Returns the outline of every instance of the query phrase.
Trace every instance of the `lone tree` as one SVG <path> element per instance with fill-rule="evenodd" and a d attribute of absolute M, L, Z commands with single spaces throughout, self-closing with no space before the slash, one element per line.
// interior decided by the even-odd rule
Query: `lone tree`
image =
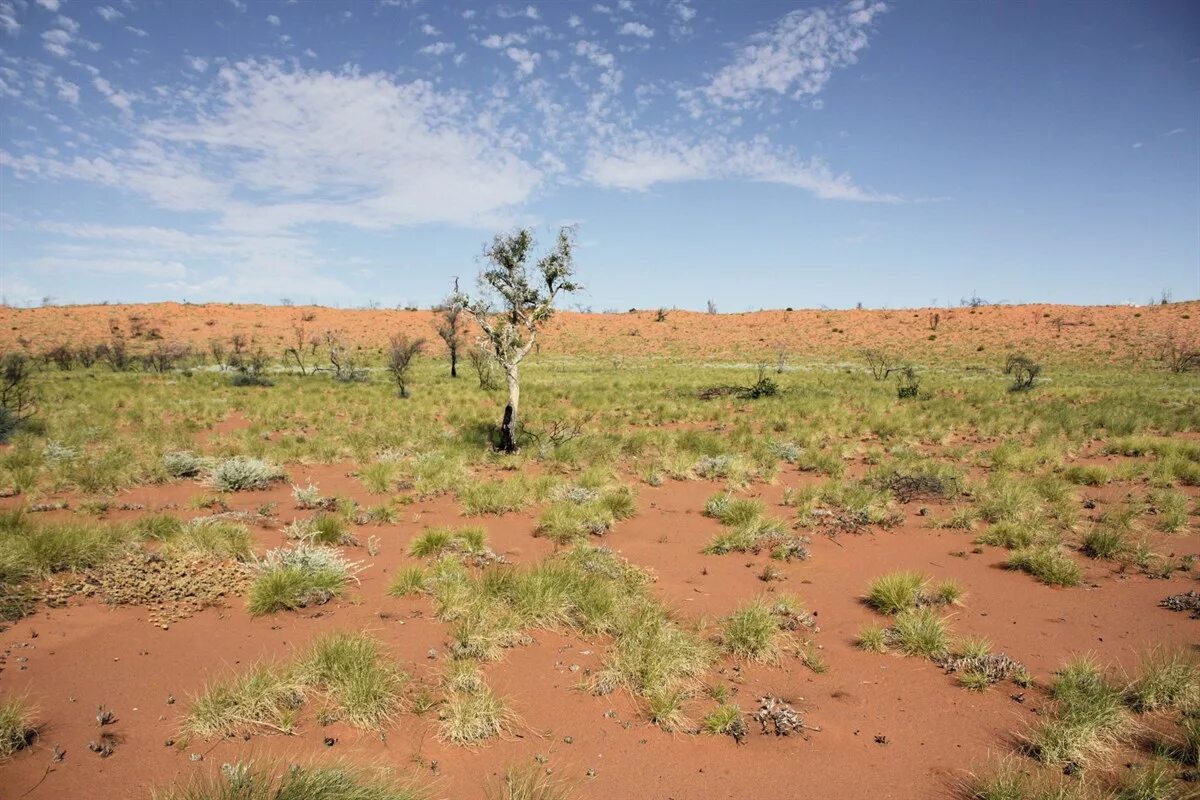
<path fill-rule="evenodd" d="M 409 372 L 417 355 L 421 352 L 425 344 L 425 339 L 410 339 L 401 333 L 390 337 L 387 368 L 397 384 L 399 397 L 404 398 L 409 397 L 408 388 Z"/>
<path fill-rule="evenodd" d="M 463 345 L 466 332 L 467 320 L 464 314 L 464 307 L 460 299 L 460 295 L 457 278 L 455 280 L 454 290 L 441 305 L 434 309 L 437 316 L 435 320 L 435 328 L 438 335 L 445 343 L 449 351 L 451 368 L 450 373 L 452 378 L 457 378 L 457 362 L 460 349 Z"/>
<path fill-rule="evenodd" d="M 1013 382 L 1009 389 L 1014 392 L 1027 391 L 1033 387 L 1037 378 L 1042 371 L 1042 367 L 1024 354 L 1010 354 L 1006 361 L 1004 373 L 1013 377 Z"/>
<path fill-rule="evenodd" d="M 517 430 L 520 395 L 519 364 L 534 347 L 537 332 L 553 316 L 555 299 L 559 293 L 574 293 L 583 287 L 573 281 L 572 230 L 564 227 L 560 229 L 555 246 L 536 263 L 536 274 L 532 274 L 526 262 L 535 241 L 530 230 L 522 229 L 510 234 L 498 234 L 484 254 L 490 264 L 479 273 L 480 295 L 473 299 L 462 293 L 453 296 L 464 309 L 472 315 L 484 333 L 485 339 L 506 377 L 508 399 L 500 429 L 499 450 L 512 453 L 518 449 Z"/>

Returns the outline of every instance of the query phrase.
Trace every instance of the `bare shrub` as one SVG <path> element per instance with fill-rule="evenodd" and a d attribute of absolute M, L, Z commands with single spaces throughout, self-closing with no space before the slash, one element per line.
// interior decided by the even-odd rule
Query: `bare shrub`
<path fill-rule="evenodd" d="M 1025 391 L 1031 389 L 1042 370 L 1041 366 L 1023 354 L 1010 354 L 1005 363 L 1004 374 L 1013 376 L 1013 382 L 1010 387 L 1010 391 Z"/>
<path fill-rule="evenodd" d="M 870 371 L 875 380 L 880 381 L 887 379 L 897 368 L 891 356 L 883 351 L 874 349 L 862 350 L 862 355 L 867 364 Z"/>
<path fill-rule="evenodd" d="M 468 359 L 478 378 L 481 390 L 493 390 L 499 388 L 499 368 L 494 356 L 487 350 L 477 346 L 471 348 L 467 354 Z"/>
<path fill-rule="evenodd" d="M 424 339 L 412 339 L 402 334 L 397 334 L 390 337 L 387 368 L 393 379 L 397 383 L 399 397 L 405 398 L 409 397 L 408 386 L 410 370 L 416 357 L 423 350 L 425 343 Z"/>
<path fill-rule="evenodd" d="M 458 299 L 459 294 L 458 283 L 456 278 L 453 292 L 443 303 L 433 309 L 437 315 L 435 322 L 435 329 L 438 335 L 447 346 L 450 358 L 451 378 L 457 378 L 457 362 L 467 331 L 467 320 L 464 314 L 465 309 Z"/>

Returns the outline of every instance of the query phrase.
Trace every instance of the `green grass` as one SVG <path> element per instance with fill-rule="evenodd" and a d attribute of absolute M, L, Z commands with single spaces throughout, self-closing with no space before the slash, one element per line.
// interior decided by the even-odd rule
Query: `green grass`
<path fill-rule="evenodd" d="M 1107 467 L 1100 465 L 1072 465 L 1063 471 L 1063 478 L 1073 484 L 1098 487 L 1108 484 L 1112 478 L 1112 474 Z"/>
<path fill-rule="evenodd" d="M 179 534 L 166 541 L 163 551 L 168 554 L 196 554 L 247 561 L 252 555 L 252 539 L 247 528 L 243 525 L 225 520 L 200 518 L 188 523 Z"/>
<path fill-rule="evenodd" d="M 1150 492 L 1147 499 L 1156 514 L 1156 524 L 1159 530 L 1168 533 L 1176 533 L 1187 530 L 1188 525 L 1188 511 L 1189 499 L 1187 495 L 1181 492 L 1169 490 L 1156 490 Z"/>
<path fill-rule="evenodd" d="M 1069 557 L 1060 547 L 1040 546 L 1033 546 L 1011 552 L 1004 565 L 1009 568 L 1026 572 L 1044 584 L 1066 587 L 1078 586 L 1082 581 L 1082 571 L 1076 562 Z"/>
<path fill-rule="evenodd" d="M 237 762 L 224 764 L 219 772 L 196 777 L 173 787 L 153 791 L 151 800 L 426 800 L 432 795 L 410 779 L 399 779 L 387 770 L 366 768 L 339 763 L 307 766 L 295 765 L 272 772 L 258 764 Z"/>
<path fill-rule="evenodd" d="M 711 497 L 706 503 L 703 513 L 718 520 L 724 525 L 735 527 L 755 520 L 762 516 L 765 508 L 762 502 L 751 498 L 735 498 L 723 493 Z"/>
<path fill-rule="evenodd" d="M 462 745 L 472 745 L 502 733 L 513 724 L 513 716 L 502 701 L 485 687 L 476 691 L 454 693 L 446 698 L 439 715 L 439 738 L 450 743 Z"/>
<path fill-rule="evenodd" d="M 399 692 L 404 680 L 404 675 L 387 661 L 376 641 L 360 634 L 334 633 L 319 639 L 296 667 L 303 684 L 324 689 L 333 705 L 337 708 L 339 718 L 359 728 L 379 728 L 390 720 L 398 709 Z"/>
<path fill-rule="evenodd" d="M 1055 783 L 1043 779 L 1016 759 L 1008 758 L 1000 761 L 989 776 L 971 776 L 962 788 L 961 796 L 966 800 L 1088 800 L 1090 793 L 1086 784 L 1071 778 L 1064 778 Z"/>
<path fill-rule="evenodd" d="M 888 650 L 888 629 L 881 625 L 871 624 L 861 630 L 856 641 L 856 646 L 864 650 L 882 653 Z"/>
<path fill-rule="evenodd" d="M 293 610 L 315 604 L 321 604 L 341 594 L 347 581 L 353 576 L 353 565 L 345 561 L 337 551 L 328 547 L 302 545 L 289 549 L 279 549 L 269 552 L 261 563 L 248 600 L 248 609 L 251 614 L 257 616 L 284 610 Z"/>
<path fill-rule="evenodd" d="M 563 499 L 551 504 L 541 515 L 535 533 L 561 544 L 583 539 L 591 535 L 599 536 L 607 533 L 617 522 L 632 517 L 636 510 L 636 503 L 632 489 L 623 486 L 596 491 L 580 488 L 566 492 Z"/>
<path fill-rule="evenodd" d="M 487 533 L 481 526 L 465 526 L 461 527 L 435 526 L 427 529 L 410 543 L 409 555 L 419 558 L 435 558 L 448 553 L 481 554 L 487 549 Z"/>
<path fill-rule="evenodd" d="M 892 634 L 896 647 L 907 655 L 930 657 L 945 653 L 949 647 L 949 633 L 945 620 L 930 608 L 923 607 L 901 611 L 894 617 Z"/>
<path fill-rule="evenodd" d="M 1113 795 L 1113 800 L 1186 800 L 1187 796 L 1180 787 L 1174 770 L 1169 765 L 1159 762 L 1152 762 L 1132 766 Z"/>
<path fill-rule="evenodd" d="M 872 581 L 865 597 L 866 603 L 881 613 L 892 615 L 924 605 L 943 605 L 960 603 L 964 593 L 960 585 L 952 580 L 942 580 L 931 586 L 929 580 L 923 575 L 914 571 L 896 571 L 879 577 Z"/>
<path fill-rule="evenodd" d="M 1079 548 L 1088 556 L 1095 559 L 1116 559 L 1129 551 L 1130 545 L 1127 534 L 1122 530 L 1101 525 L 1092 528 L 1082 536 Z"/>
<path fill-rule="evenodd" d="M 736 610 L 720 622 L 720 642 L 725 650 L 735 656 L 764 663 L 779 663 L 781 650 L 780 645 L 781 632 L 778 619 L 765 600 L 756 600 Z"/>
<path fill-rule="evenodd" d="M 37 524 L 19 511 L 0 512 L 0 585 L 12 584 L 31 579 L 42 578 L 57 572 L 82 570 L 100 564 L 132 537 L 127 529 L 96 523 L 82 523 L 74 522 Z"/>
<path fill-rule="evenodd" d="M 876 578 L 869 586 L 866 597 L 867 603 L 882 613 L 892 615 L 916 606 L 926 581 L 925 577 L 919 573 L 911 571 L 897 571 Z"/>
<path fill-rule="evenodd" d="M 389 587 L 388 593 L 394 597 L 402 597 L 423 592 L 426 588 L 426 573 L 423 568 L 416 566 L 412 566 L 399 569 Z"/>
<path fill-rule="evenodd" d="M 334 513 L 321 513 L 307 522 L 304 540 L 315 545 L 347 545 L 355 539 L 346 528 L 346 521 Z"/>
<path fill-rule="evenodd" d="M 193 701 L 183 724 L 184 734 L 206 737 L 233 735 L 239 731 L 261 729 L 289 733 L 297 728 L 300 708 L 315 697 L 324 705 L 327 718 L 340 719 L 356 727 L 376 730 L 389 722 L 399 707 L 400 690 L 406 677 L 391 664 L 377 642 L 364 634 L 342 632 L 328 635 L 317 640 L 289 663 L 263 664 L 232 678 L 211 683 Z"/>
<path fill-rule="evenodd" d="M 487 800 L 571 800 L 572 794 L 564 784 L 548 775 L 542 770 L 535 767 L 529 767 L 523 769 L 509 768 L 500 782 L 486 791 Z"/>
<path fill-rule="evenodd" d="M 370 494 L 385 494 L 391 491 L 396 481 L 397 467 L 394 462 L 382 461 L 361 466 L 358 471 L 358 478 Z"/>
<path fill-rule="evenodd" d="M 458 489 L 458 497 L 462 513 L 466 516 L 477 516 L 491 514 L 499 515 L 522 510 L 536 502 L 547 500 L 555 482 L 553 478 L 533 478 L 519 475 L 509 478 L 492 481 L 482 481 L 463 484 Z"/>
<path fill-rule="evenodd" d="M 1200 704 L 1200 665 L 1195 657 L 1185 651 L 1158 648 L 1144 655 L 1141 661 L 1138 677 L 1130 681 L 1125 691 L 1127 701 L 1131 708 L 1140 713 Z"/>
<path fill-rule="evenodd" d="M 185 530 L 185 523 L 174 515 L 163 513 L 145 515 L 137 519 L 132 528 L 134 534 L 138 539 L 164 542 L 172 540 Z"/>
<path fill-rule="evenodd" d="M 1131 731 L 1131 720 L 1125 708 L 1123 693 L 1111 683 L 1095 660 L 1088 657 L 1079 657 L 1070 661 L 1059 670 L 1051 687 L 1051 696 L 1054 702 L 1049 714 L 1031 730 L 1028 739 L 1029 749 L 1042 763 L 1087 765 L 1105 756 L 1127 739 Z"/>
<path fill-rule="evenodd" d="M 1039 521 L 1002 521 L 993 524 L 974 541 L 979 544 L 1016 549 L 1026 548 L 1046 540 L 1048 536 L 1043 523 Z"/>
<path fill-rule="evenodd" d="M 33 715 L 26 701 L 21 698 L 9 698 L 0 701 L 0 759 L 4 759 L 31 745 L 36 737 L 37 728 L 33 721 Z"/>

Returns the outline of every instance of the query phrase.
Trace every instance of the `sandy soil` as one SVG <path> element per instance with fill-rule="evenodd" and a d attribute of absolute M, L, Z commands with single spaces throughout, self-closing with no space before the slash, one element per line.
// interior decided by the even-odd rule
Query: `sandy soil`
<path fill-rule="evenodd" d="M 827 311 L 817 310 L 777 311 L 714 315 L 669 310 L 664 321 L 656 321 L 657 311 L 608 314 L 561 312 L 540 340 L 540 353 L 613 357 L 669 356 L 683 358 L 763 358 L 773 363 L 781 350 L 789 357 L 832 358 L 864 348 L 880 348 L 904 354 L 911 360 L 929 361 L 945 358 L 995 359 L 1014 349 L 1062 360 L 1135 362 L 1157 355 L 1162 339 L 1170 334 L 1195 341 L 1200 335 L 1200 300 L 1163 306 L 1119 306 L 1091 307 L 1052 305 L 990 306 L 979 308 Z M 356 310 L 310 307 L 164 303 L 151 305 L 72 306 L 28 309 L 0 307 L 0 347 L 26 341 L 36 353 L 57 344 L 106 341 L 114 325 L 138 347 L 149 346 L 148 335 L 204 347 L 211 340 L 241 334 L 275 355 L 294 340 L 297 324 L 306 336 L 328 330 L 339 332 L 347 342 L 374 350 L 384 345 L 391 334 L 399 332 L 431 339 L 430 347 L 439 347 L 430 311 Z"/>
<path fill-rule="evenodd" d="M 532 645 L 509 650 L 503 661 L 485 666 L 486 679 L 522 719 L 514 735 L 472 750 L 438 743 L 434 718 L 406 714 L 382 736 L 305 718 L 297 737 L 263 735 L 171 746 L 189 698 L 210 681 L 265 659 L 281 658 L 325 631 L 363 629 L 382 639 L 413 677 L 435 679 L 445 657 L 446 627 L 433 617 L 429 599 L 390 599 L 385 590 L 396 569 L 411 562 L 406 546 L 426 525 L 460 521 L 456 505 L 447 498 L 407 506 L 399 524 L 362 528 L 383 542 L 378 557 L 355 550 L 369 565 L 351 596 L 318 608 L 251 619 L 239 600 L 158 629 L 139 608 L 107 608 L 92 600 L 40 611 L 0 634 L 2 694 L 26 693 L 46 724 L 36 744 L 0 768 L 0 797 L 112 799 L 146 796 L 150 787 L 240 759 L 300 761 L 337 755 L 412 771 L 434 784 L 436 796 L 474 800 L 509 766 L 546 758 L 545 767 L 572 784 L 579 798 L 745 798 L 752 785 L 754 798 L 947 798 L 968 769 L 985 769 L 989 754 L 1004 753 L 1044 701 L 1043 691 L 999 685 L 983 695 L 967 692 L 927 660 L 861 652 L 852 643 L 861 626 L 878 618 L 858 599 L 870 579 L 894 568 L 916 568 L 935 578 L 955 578 L 967 589 L 965 604 L 952 610 L 952 626 L 959 635 L 987 636 L 998 649 L 1024 661 L 1041 682 L 1071 653 L 1093 652 L 1108 663 L 1131 667 L 1147 645 L 1196 643 L 1200 622 L 1156 607 L 1161 598 L 1196 586 L 1192 575 L 1158 581 L 1089 561 L 1085 588 L 1053 589 L 1001 568 L 1004 550 L 971 553 L 971 533 L 924 528 L 915 503 L 906 508 L 908 523 L 891 531 L 813 539 L 811 560 L 781 566 L 785 580 L 767 585 L 758 578 L 767 556 L 704 556 L 698 552 L 719 526 L 698 512 L 719 484 L 691 482 L 639 488 L 639 514 L 607 536 L 605 541 L 635 563 L 656 571 L 656 594 L 684 618 L 717 617 L 764 590 L 798 594 L 818 615 L 820 644 L 830 670 L 818 675 L 790 657 L 784 667 L 718 665 L 710 680 L 727 684 L 744 709 L 765 693 L 784 697 L 805 712 L 814 730 L 807 739 L 751 735 L 741 747 L 726 737 L 670 735 L 647 723 L 626 693 L 597 697 L 575 688 L 587 670 L 599 667 L 606 643 L 539 630 Z M 484 518 L 494 548 L 519 564 L 546 557 L 553 545 L 533 536 L 534 513 Z M 376 503 L 341 466 L 293 468 L 292 480 L 317 482 L 328 493 Z M 205 488 L 188 483 L 130 491 L 118 499 L 152 508 L 185 503 Z M 98 734 L 95 712 L 100 703 L 116 712 L 117 752 L 104 760 L 86 748 Z M 267 501 L 280 502 L 280 526 L 295 516 L 287 488 L 232 495 L 231 506 L 248 511 Z M 812 477 L 785 471 L 776 485 L 760 487 L 762 499 L 774 505 L 785 487 L 809 482 Z M 1155 538 L 1161 552 L 1200 552 L 1193 535 Z M 284 542 L 278 529 L 255 529 L 260 549 Z M 51 763 L 55 744 L 67 752 L 62 763 Z M 709 704 L 695 703 L 697 718 Z"/>

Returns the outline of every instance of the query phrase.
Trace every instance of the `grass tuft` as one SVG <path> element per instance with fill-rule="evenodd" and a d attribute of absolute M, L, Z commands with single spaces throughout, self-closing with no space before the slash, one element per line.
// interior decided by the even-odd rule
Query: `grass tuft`
<path fill-rule="evenodd" d="M 767 603 L 761 600 L 757 600 L 733 612 L 721 622 L 720 640 L 724 649 L 733 655 L 755 661 L 766 663 L 778 663 L 781 651 L 779 641 L 781 634 L 778 618 Z"/>
<path fill-rule="evenodd" d="M 37 729 L 32 720 L 32 714 L 23 698 L 11 698 L 0 702 L 0 759 L 4 759 L 31 745 L 37 736 Z"/>
<path fill-rule="evenodd" d="M 253 763 L 224 763 L 219 773 L 196 777 L 181 785 L 152 792 L 151 800 L 425 800 L 431 795 L 413 781 L 396 779 L 388 770 L 371 770 L 344 764 L 306 766 L 292 765 L 275 776 Z"/>
<path fill-rule="evenodd" d="M 1078 586 L 1082 580 L 1082 569 L 1058 546 L 1033 546 L 1014 551 L 1009 556 L 1005 563 L 1006 567 L 1023 571 L 1030 574 L 1043 583 L 1066 587 Z"/>

